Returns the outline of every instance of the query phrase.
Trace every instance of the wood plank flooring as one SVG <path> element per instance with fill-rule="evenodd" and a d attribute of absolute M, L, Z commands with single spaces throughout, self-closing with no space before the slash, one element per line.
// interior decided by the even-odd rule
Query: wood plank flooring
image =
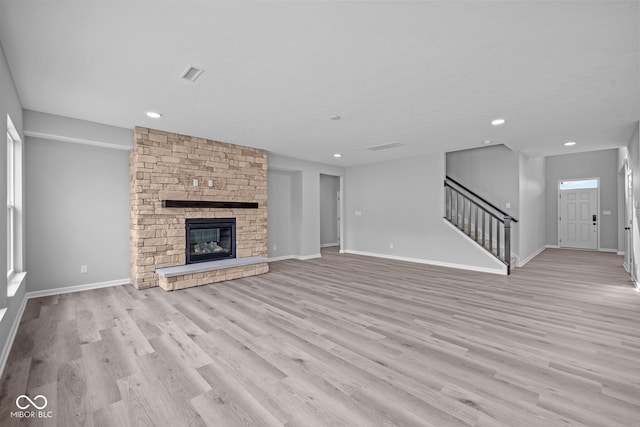
<path fill-rule="evenodd" d="M 140 291 L 124 286 L 32 299 L 28 303 L 0 385 L 0 425 L 89 426 L 523 426 L 640 426 L 640 299 L 615 254 L 547 249 L 523 268 L 506 277 L 324 251 L 321 260 L 274 262 L 266 275 L 168 293 L 157 288 Z M 18 394 L 45 395 L 52 418 L 21 420 L 10 417 Z"/>

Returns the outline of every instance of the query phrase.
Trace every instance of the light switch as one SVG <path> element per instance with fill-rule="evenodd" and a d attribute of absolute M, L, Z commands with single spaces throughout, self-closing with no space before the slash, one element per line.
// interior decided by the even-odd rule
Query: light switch
<path fill-rule="evenodd" d="M 196 187 L 197 187 L 199 183 L 197 179 L 194 179 L 193 182 L 193 186 Z"/>
<path fill-rule="evenodd" d="M 213 186 L 213 180 L 208 180 L 208 186 L 211 187 Z"/>
<path fill-rule="evenodd" d="M 511 205 L 509 201 L 508 203 L 507 201 L 506 206 L 507 209 L 511 208 Z"/>

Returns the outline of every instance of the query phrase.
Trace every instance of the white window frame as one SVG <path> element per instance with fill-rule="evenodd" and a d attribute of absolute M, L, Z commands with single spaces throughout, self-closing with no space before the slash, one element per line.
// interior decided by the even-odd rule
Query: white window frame
<path fill-rule="evenodd" d="M 16 239 L 16 222 L 15 217 L 16 213 L 15 200 L 15 182 L 16 184 L 15 174 L 16 170 L 15 165 L 15 153 L 16 143 L 14 138 L 11 134 L 10 129 L 7 132 L 7 281 L 9 282 L 15 273 L 16 269 L 15 261 Z"/>
<path fill-rule="evenodd" d="M 599 188 L 599 178 L 590 178 L 588 179 L 584 179 L 564 180 L 560 181 L 559 186 L 560 191 L 564 190 L 583 189 L 595 189 Z"/>
<path fill-rule="evenodd" d="M 5 303 L 5 298 L 15 296 L 24 281 L 26 274 L 24 269 L 23 214 L 23 165 L 24 145 L 9 115 L 7 115 L 7 240 L 7 284 L 6 289 L 0 289 L 0 309 Z"/>

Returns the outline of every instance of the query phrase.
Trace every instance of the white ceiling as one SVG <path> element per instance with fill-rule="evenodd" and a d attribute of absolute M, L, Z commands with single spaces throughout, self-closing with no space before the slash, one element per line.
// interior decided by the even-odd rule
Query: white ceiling
<path fill-rule="evenodd" d="M 351 165 L 425 153 L 481 146 L 488 139 L 533 156 L 626 146 L 640 116 L 639 1 L 466 1 L 381 2 L 293 1 L 287 2 L 151 1 L 66 1 L 0 0 L 0 37 L 24 108 L 123 127 L 144 126 L 262 148 L 293 157 L 340 165 Z M 194 84 L 177 78 L 189 63 L 206 71 Z M 366 151 L 366 147 L 391 142 L 403 143 L 404 147 L 375 152 Z M 143 112 L 151 110 L 163 112 L 160 120 L 147 119 Z M 503 116 L 508 122 L 500 127 L 491 127 L 490 120 Z M 561 144 L 574 139 L 579 145 L 570 149 Z M 343 159 L 333 159 L 334 152 L 344 153 Z M 342 120 L 329 120 L 336 113 Z"/>

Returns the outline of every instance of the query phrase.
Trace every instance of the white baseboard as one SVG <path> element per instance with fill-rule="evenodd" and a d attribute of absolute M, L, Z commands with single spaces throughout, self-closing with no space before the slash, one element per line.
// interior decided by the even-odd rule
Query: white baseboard
<path fill-rule="evenodd" d="M 523 261 L 518 260 L 518 267 L 522 267 L 546 249 L 546 246 L 543 246 L 530 255 L 526 258 L 522 260 Z"/>
<path fill-rule="evenodd" d="M 294 255 L 283 255 L 285 256 L 271 257 L 268 258 L 269 262 L 274 262 L 292 259 L 296 259 Z"/>
<path fill-rule="evenodd" d="M 299 260 L 306 260 L 318 258 L 321 258 L 321 254 L 319 253 L 317 254 L 299 256 L 294 257 Z"/>
<path fill-rule="evenodd" d="M 7 361 L 14 341 L 22 318 L 26 305 L 28 299 L 26 295 L 25 295 L 22 300 L 16 314 L 16 316 L 13 320 L 8 336 L 1 353 L 0 354 L 0 377 L 3 375 L 5 366 Z"/>
<path fill-rule="evenodd" d="M 616 254 L 619 255 L 623 256 L 625 255 L 625 251 L 617 251 Z"/>
<path fill-rule="evenodd" d="M 270 257 L 268 258 L 269 262 L 273 262 L 278 261 L 293 259 L 300 260 L 307 260 L 321 257 L 321 254 L 314 254 L 310 255 L 307 255 L 303 256 L 297 255 L 287 255 L 276 257 Z"/>
<path fill-rule="evenodd" d="M 44 290 L 28 292 L 27 291 L 26 296 L 28 299 L 46 296 L 56 295 L 87 290 L 130 284 L 131 282 L 129 278 L 123 279 L 79 285 Z"/>
<path fill-rule="evenodd" d="M 611 253 L 616 253 L 617 255 L 617 249 L 603 248 L 601 248 L 597 251 Z"/>
<path fill-rule="evenodd" d="M 445 267 L 461 269 L 502 275 L 506 275 L 506 265 L 503 269 L 495 268 L 490 268 L 473 266 L 462 264 L 458 264 L 438 261 L 414 258 L 398 256 L 383 254 L 350 250 L 344 250 L 344 253 L 382 258 L 394 260 L 424 264 Z"/>
<path fill-rule="evenodd" d="M 624 252 L 620 252 L 619 253 L 617 249 L 604 248 L 600 248 L 596 251 L 603 252 L 612 253 L 616 253 L 619 255 L 624 255 Z M 555 248 L 559 249 L 578 250 L 591 250 L 589 249 L 574 248 L 564 247 L 560 247 L 557 245 L 546 245 L 545 248 Z"/>
<path fill-rule="evenodd" d="M 329 243 L 325 244 L 321 244 L 320 246 L 321 248 L 332 247 L 339 246 L 339 244 L 337 243 Z"/>

